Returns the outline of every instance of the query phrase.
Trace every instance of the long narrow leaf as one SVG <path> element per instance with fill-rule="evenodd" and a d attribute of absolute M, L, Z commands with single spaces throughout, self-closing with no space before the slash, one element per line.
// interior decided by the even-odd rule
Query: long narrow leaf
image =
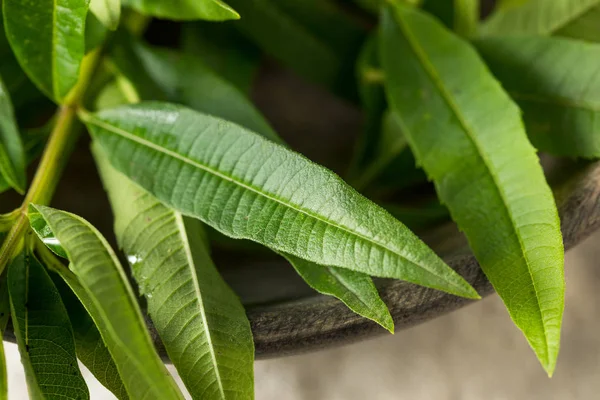
<path fill-rule="evenodd" d="M 534 149 L 528 142 L 518 109 L 488 71 L 471 46 L 448 31 L 433 19 L 414 9 L 399 5 L 384 9 L 382 17 L 382 61 L 386 75 L 386 89 L 390 103 L 402 122 L 403 130 L 418 160 L 435 183 L 440 198 L 448 207 L 454 220 L 465 233 L 474 252 L 484 271 L 505 303 L 513 320 L 523 332 L 549 374 L 553 373 L 559 348 L 560 329 L 564 304 L 564 256 L 557 209 Z"/>
<path fill-rule="evenodd" d="M 60 103 L 77 81 L 81 62 L 85 52 L 85 34 L 84 30 L 89 0 L 3 0 L 3 7 L 4 23 L 7 37 L 14 52 L 23 69 L 43 93 Z"/>
<path fill-rule="evenodd" d="M 532 36 L 489 38 L 478 40 L 475 44 L 491 70 L 511 96 L 520 106 L 531 142 L 537 149 L 563 156 L 594 158 L 600 157 L 600 63 L 600 44 L 593 44 L 580 41 L 559 38 Z"/>
<path fill-rule="evenodd" d="M 235 124 L 179 106 L 165 103 L 142 103 L 82 116 L 93 136 L 108 155 L 112 165 L 166 204 L 188 215 L 196 217 L 228 236 L 253 240 L 280 251 L 321 264 L 343 267 L 376 276 L 397 278 L 467 297 L 478 297 L 474 290 L 404 226 L 383 210 L 358 194 L 334 174 L 293 152 Z"/>
<path fill-rule="evenodd" d="M 13 108 L 8 92 L 3 82 L 0 77 L 0 173 L 2 178 L 12 187 L 21 193 L 25 191 L 26 182 L 25 163 L 25 155 L 23 145 L 15 119 Z"/>
<path fill-rule="evenodd" d="M 130 77 L 137 85 L 144 85 L 143 80 L 138 77 L 146 75 L 159 87 L 172 98 L 203 112 L 236 122 L 277 143 L 282 143 L 282 141 L 246 97 L 230 84 L 224 81 L 209 70 L 196 57 L 179 55 L 173 52 L 162 51 L 136 44 L 135 56 L 140 59 L 136 64 L 143 65 L 145 73 Z M 376 287 L 365 283 L 372 280 L 365 275 L 359 278 L 360 273 L 343 269 L 330 268 L 312 265 L 316 268 L 322 268 L 321 275 L 330 275 L 327 280 L 333 282 L 344 281 L 345 286 L 341 288 L 330 288 L 326 294 L 334 295 L 358 313 L 382 323 L 387 330 L 394 326 L 392 321 L 383 319 L 382 315 L 389 314 L 384 303 L 380 300 Z M 369 300 L 366 305 L 355 301 L 355 292 Z M 114 202 L 114 209 L 118 204 L 131 202 L 122 198 L 119 202 Z M 195 77 L 190 81 L 189 76 Z M 352 287 L 353 282 L 358 285 Z M 358 305 L 357 310 L 352 307 Z M 368 310 L 369 305 L 374 308 Z"/>
<path fill-rule="evenodd" d="M 337 267 L 322 266 L 282 252 L 282 256 L 286 258 L 308 285 L 320 293 L 333 296 L 344 302 L 351 310 L 364 317 L 373 320 L 392 333 L 394 332 L 394 323 L 387 307 L 381 299 L 371 278 L 364 274 Z"/>
<path fill-rule="evenodd" d="M 253 398 L 253 373 L 254 351 L 252 335 L 244 308 L 235 294 L 221 278 L 210 258 L 200 222 L 187 218 L 163 205 L 156 199 L 111 167 L 97 146 L 94 153 L 106 189 L 109 195 L 115 217 L 115 230 L 119 244 L 127 255 L 134 277 L 147 301 L 149 313 L 170 357 L 193 398 L 213 399 Z"/>
<path fill-rule="evenodd" d="M 60 255 L 67 256 L 71 263 L 70 267 L 84 289 L 83 294 L 71 286 L 97 325 L 115 363 L 130 398 L 139 399 L 184 399 L 162 363 L 154 348 L 135 297 L 123 270 L 114 253 L 106 241 L 95 228 L 81 218 L 74 215 L 48 207 L 30 205 L 29 216 L 32 227 L 45 244 Z"/>
<path fill-rule="evenodd" d="M 97 379 L 119 399 L 128 399 L 126 391 L 115 364 L 93 320 L 84 306 L 77 296 L 81 296 L 89 305 L 91 301 L 75 275 L 52 254 L 44 245 L 40 244 L 36 247 L 42 263 L 50 270 L 54 272 L 51 276 L 69 316 L 73 330 L 78 359 L 84 364 Z"/>
<path fill-rule="evenodd" d="M 56 289 L 44 268 L 33 255 L 23 252 L 9 265 L 8 280 L 13 325 L 26 375 L 30 396 L 35 399 L 54 398 L 89 399 L 89 392 L 78 366 L 72 328 L 66 310 Z"/>

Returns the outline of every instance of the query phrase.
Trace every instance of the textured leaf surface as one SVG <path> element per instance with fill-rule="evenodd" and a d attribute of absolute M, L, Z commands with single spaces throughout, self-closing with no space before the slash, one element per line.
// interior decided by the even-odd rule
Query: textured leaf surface
<path fill-rule="evenodd" d="M 558 155 L 575 157 L 596 158 L 600 157 L 600 63 L 600 44 L 593 44 L 580 41 L 550 37 L 514 37 L 481 39 L 475 43 L 490 69 L 520 106 L 531 142 L 538 149 Z"/>
<path fill-rule="evenodd" d="M 15 119 L 12 105 L 9 94 L 2 80 L 0 78 L 0 173 L 9 186 L 14 188 L 22 194 L 25 190 L 26 183 L 25 164 L 25 155 L 23 145 Z"/>
<path fill-rule="evenodd" d="M 71 263 L 70 268 L 76 276 L 84 290 L 77 291 L 71 286 L 97 325 L 122 378 L 129 396 L 136 399 L 184 399 L 157 354 L 145 326 L 143 317 L 124 272 L 114 253 L 104 238 L 88 223 L 75 215 L 47 207 L 30 205 L 29 214 L 31 225 L 42 241 L 60 254 L 67 255 Z"/>
<path fill-rule="evenodd" d="M 339 299 L 353 311 L 362 316 L 376 322 L 391 332 L 394 333 L 394 323 L 386 305 L 381 299 L 373 282 L 369 276 L 342 268 L 322 266 L 288 254 L 282 253 L 308 285 L 320 293 L 333 296 Z"/>
<path fill-rule="evenodd" d="M 111 30 L 115 30 L 118 26 L 120 18 L 121 10 L 121 0 L 90 0 L 89 10 L 92 12 L 105 27 Z"/>
<path fill-rule="evenodd" d="M 564 297 L 563 247 L 557 210 L 534 149 L 529 143 L 517 108 L 488 71 L 473 49 L 434 20 L 414 9 L 399 6 L 387 8 L 383 14 L 381 54 L 386 77 L 386 89 L 390 103 L 402 122 L 403 130 L 416 157 L 436 185 L 439 197 L 448 207 L 454 220 L 465 233 L 474 252 L 484 271 L 505 303 L 516 325 L 521 328 L 545 368 L 552 374 L 558 352 Z"/>
<path fill-rule="evenodd" d="M 89 399 L 89 392 L 78 366 L 72 328 L 66 310 L 54 285 L 44 268 L 33 255 L 22 253 L 9 265 L 8 279 L 13 325 L 25 371 L 30 396 L 34 399 Z"/>
<path fill-rule="evenodd" d="M 124 5 L 132 8 L 145 15 L 174 20 L 195 20 L 199 19 L 215 21 L 222 21 L 240 18 L 239 14 L 224 2 L 220 0 L 171 0 L 167 1 L 161 0 L 122 0 Z"/>
<path fill-rule="evenodd" d="M 187 218 L 163 205 L 155 198 L 111 167 L 100 149 L 96 146 L 94 153 L 106 189 L 109 195 L 115 218 L 115 229 L 118 242 L 126 254 L 141 292 L 147 299 L 148 311 L 167 351 L 190 393 L 194 398 L 213 399 L 253 399 L 253 374 L 254 346 L 250 326 L 243 307 L 236 295 L 221 278 L 209 255 L 208 247 L 200 221 Z"/>
<path fill-rule="evenodd" d="M 196 217 L 228 236 L 253 240 L 272 248 L 324 265 L 339 266 L 376 276 L 397 278 L 468 297 L 477 297 L 476 293 L 461 277 L 448 267 L 410 231 L 383 210 L 358 194 L 334 174 L 299 155 L 235 124 L 179 106 L 165 103 L 143 103 L 84 115 L 89 130 L 108 155 L 112 165 L 168 205 L 187 215 Z"/>
<path fill-rule="evenodd" d="M 3 0 L 4 21 L 7 38 L 19 62 L 32 81 L 48 96 L 60 103 L 77 81 L 81 62 L 85 52 L 85 22 L 88 9 L 89 0 Z"/>
<path fill-rule="evenodd" d="M 73 274 L 45 248 L 47 258 L 53 257 L 51 261 L 44 259 L 45 265 L 56 273 L 51 276 L 64 304 L 70 319 L 74 334 L 77 356 L 80 361 L 86 366 L 98 381 L 113 393 L 119 399 L 128 399 L 126 391 L 115 364 L 93 320 L 75 293 L 81 294 L 86 292 Z M 74 291 L 70 286 L 75 287 Z"/>
<path fill-rule="evenodd" d="M 550 34 L 563 28 L 574 22 L 599 4 L 599 0 L 530 0 L 519 2 L 507 2 L 496 10 L 493 14 L 480 25 L 480 33 L 485 36 L 492 35 L 544 34 Z"/>
<path fill-rule="evenodd" d="M 170 58 L 176 57 L 176 53 L 154 52 L 150 49 L 141 48 L 140 58 L 145 60 L 141 64 L 148 65 L 147 69 L 152 71 L 149 75 L 165 91 L 175 89 L 173 96 L 192 106 L 199 111 L 208 112 L 219 117 L 232 120 L 250 128 L 255 127 L 257 133 L 278 143 L 283 142 L 268 125 L 259 113 L 243 95 L 209 71 L 193 57 L 182 57 L 180 61 L 189 60 L 185 63 L 169 62 Z M 349 305 L 352 310 L 356 303 L 354 291 L 368 299 L 379 299 L 379 295 L 373 284 L 369 285 L 363 282 L 371 279 L 364 274 L 359 280 L 360 273 L 342 269 L 336 269 L 335 274 L 328 272 L 334 268 L 312 265 L 316 268 L 322 268 L 321 276 L 331 275 L 329 281 L 337 282 L 341 279 L 345 279 L 346 288 L 329 288 L 330 293 Z M 381 301 L 377 302 L 374 300 L 365 305 L 361 303 L 356 311 L 362 315 L 366 313 L 381 321 L 382 310 L 378 308 L 386 306 Z M 193 76 L 196 78 L 189 85 L 177 84 L 181 76 Z M 390 326 L 390 321 L 384 321 L 386 329 Z M 357 287 L 351 287 L 352 283 L 357 283 Z M 370 310 L 365 310 L 370 306 L 374 307 Z M 138 79 L 137 84 L 144 84 Z M 305 261 L 307 265 L 312 263 Z"/>

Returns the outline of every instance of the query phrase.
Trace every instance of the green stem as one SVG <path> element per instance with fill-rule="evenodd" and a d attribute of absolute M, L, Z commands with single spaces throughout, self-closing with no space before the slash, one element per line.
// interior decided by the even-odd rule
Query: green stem
<path fill-rule="evenodd" d="M 76 142 L 79 133 L 77 117 L 77 109 L 82 102 L 91 79 L 100 59 L 100 50 L 96 50 L 85 57 L 82 63 L 79 81 L 67 99 L 66 104 L 62 105 L 58 111 L 57 120 L 43 154 L 32 183 L 18 212 L 18 216 L 0 249 L 0 276 L 8 263 L 21 247 L 24 234 L 29 226 L 27 212 L 30 203 L 47 205 L 51 200 L 63 171 Z"/>

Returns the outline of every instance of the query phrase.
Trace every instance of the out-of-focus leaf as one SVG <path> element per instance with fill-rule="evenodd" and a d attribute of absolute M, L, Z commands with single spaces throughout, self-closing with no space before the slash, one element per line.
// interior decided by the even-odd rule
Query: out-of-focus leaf
<path fill-rule="evenodd" d="M 114 30 L 118 27 L 121 13 L 121 0 L 90 0 L 89 9 L 104 26 L 110 30 Z"/>
<path fill-rule="evenodd" d="M 237 27 L 264 51 L 285 65 L 311 80 L 339 91 L 348 91 L 350 87 L 340 87 L 345 78 L 351 76 L 353 60 L 365 33 L 351 22 L 347 20 L 345 15 L 338 10 L 333 2 L 316 0 L 301 1 L 297 0 L 276 1 L 272 0 L 234 0 L 230 2 L 243 17 L 236 23 Z"/>
<path fill-rule="evenodd" d="M 0 77 L 0 173 L 4 181 L 20 193 L 24 193 L 26 185 L 25 154 L 18 128 L 15 120 L 13 108 L 8 92 L 3 82 Z"/>
<path fill-rule="evenodd" d="M 556 35 L 596 42 L 600 42 L 600 6 L 596 6 L 583 14 L 568 24 L 562 27 L 555 32 Z"/>
<path fill-rule="evenodd" d="M 77 355 L 78 359 L 86 366 L 98 381 L 113 393 L 119 399 L 128 399 L 126 391 L 115 364 L 98 330 L 89 314 L 70 286 L 74 286 L 79 294 L 86 292 L 73 273 L 59 261 L 55 257 L 47 248 L 40 245 L 38 249 L 42 260 L 46 267 L 55 272 L 51 277 L 59 293 L 67 311 L 73 330 Z"/>
<path fill-rule="evenodd" d="M 382 120 L 383 115 L 387 105 L 383 88 L 383 83 L 384 77 L 379 61 L 378 42 L 376 34 L 372 34 L 365 42 L 357 60 L 356 67 L 356 71 L 359 93 L 362 105 L 364 120 L 361 134 L 357 140 L 354 157 L 348 174 L 351 180 L 355 180 L 364 168 L 374 157 L 380 141 Z"/>
<path fill-rule="evenodd" d="M 126 254 L 142 295 L 146 297 L 149 313 L 171 359 L 192 397 L 206 399 L 252 399 L 254 392 L 253 373 L 254 347 L 251 329 L 244 308 L 235 294 L 221 278 L 209 255 L 209 251 L 200 221 L 187 218 L 163 205 L 155 198 L 111 167 L 99 148 L 94 145 L 94 154 L 115 215 L 115 232 L 119 243 Z"/>
<path fill-rule="evenodd" d="M 121 0 L 124 5 L 132 8 L 145 15 L 166 19 L 179 20 L 198 20 L 223 21 L 235 19 L 239 19 L 240 15 L 233 9 L 224 2 L 220 0 L 171 0 L 167 1 L 163 0 Z"/>
<path fill-rule="evenodd" d="M 389 331 L 394 333 L 394 322 L 385 303 L 381 299 L 371 278 L 364 274 L 337 267 L 322 266 L 285 253 L 281 253 L 290 263 L 309 286 L 320 293 L 333 296 L 339 299 L 354 312 L 377 323 Z"/>
<path fill-rule="evenodd" d="M 221 76 L 246 94 L 250 93 L 262 57 L 260 50 L 234 28 L 234 24 L 217 24 L 206 22 L 196 22 L 182 25 L 181 41 L 183 51 L 196 57 Z"/>
<path fill-rule="evenodd" d="M 402 132 L 401 124 L 398 117 L 393 111 L 387 110 L 382 117 L 381 136 L 373 159 L 361 172 L 359 176 L 354 182 L 355 188 L 364 188 L 383 172 L 402 152 L 407 151 L 407 142 Z M 404 171 L 398 170 L 397 173 L 400 174 Z"/>
<path fill-rule="evenodd" d="M 447 208 L 436 201 L 429 203 L 422 203 L 417 207 L 412 207 L 395 204 L 383 204 L 384 208 L 413 231 L 419 232 L 434 226 L 449 219 L 450 216 Z"/>
<path fill-rule="evenodd" d="M 334 174 L 293 152 L 235 124 L 176 105 L 165 103 L 142 103 L 91 114 L 81 114 L 95 140 L 100 144 L 112 165 L 166 204 L 190 216 L 194 216 L 228 236 L 256 241 L 274 249 L 324 265 L 339 266 L 371 275 L 401 279 L 467 297 L 478 297 L 472 287 L 442 261 L 409 230 L 376 205 L 358 194 Z"/>
<path fill-rule="evenodd" d="M 530 0 L 526 1 L 517 1 L 503 2 L 480 26 L 480 34 L 484 36 L 501 35 L 537 34 L 548 35 L 563 29 L 568 29 L 569 24 L 579 24 L 578 20 L 582 18 L 589 12 L 598 12 L 593 8 L 600 4 L 599 0 Z"/>
<path fill-rule="evenodd" d="M 46 271 L 34 255 L 23 252 L 11 262 L 8 272 L 8 286 L 10 297 L 12 319 L 14 330 L 25 371 L 30 396 L 34 399 L 57 398 L 80 399 L 89 399 L 89 392 L 78 366 L 72 328 L 65 308 L 58 293 Z"/>
<path fill-rule="evenodd" d="M 475 42 L 478 49 L 494 74 L 521 108 L 529 137 L 532 143 L 537 149 L 561 156 L 592 158 L 600 158 L 600 63 L 600 45 L 579 41 L 553 37 L 528 36 L 487 38 Z"/>
<path fill-rule="evenodd" d="M 127 55 L 123 54 L 126 60 L 116 60 L 117 65 L 128 64 L 139 66 L 137 70 L 123 69 L 126 77 L 131 81 L 143 100 L 153 100 L 153 94 L 143 90 L 153 84 L 162 93 L 162 97 L 188 106 L 196 110 L 228 120 L 244 126 L 274 141 L 280 140 L 265 119 L 243 93 L 210 70 L 198 57 L 165 49 L 149 47 L 137 42 L 131 42 L 129 47 L 130 51 Z"/>
<path fill-rule="evenodd" d="M 90 12 L 87 16 L 86 20 L 85 33 L 85 50 L 86 54 L 95 49 L 103 43 L 106 38 L 108 33 L 108 29 L 102 24 L 94 14 Z"/>
<path fill-rule="evenodd" d="M 133 291 L 128 282 L 124 271 L 109 245 L 96 229 L 78 216 L 48 207 L 30 205 L 29 216 L 32 228 L 49 248 L 70 260 L 70 268 L 80 283 L 80 288 L 70 285 L 94 321 L 115 363 L 130 398 L 139 399 L 184 399 L 155 350 Z"/>
<path fill-rule="evenodd" d="M 3 0 L 3 12 L 6 35 L 15 55 L 23 69 L 34 83 L 50 98 L 60 103 L 77 82 L 81 62 L 85 52 L 85 23 L 88 10 L 89 0 Z"/>
<path fill-rule="evenodd" d="M 557 209 L 534 148 L 528 142 L 518 109 L 487 69 L 470 45 L 448 31 L 432 18 L 413 8 L 398 5 L 386 8 L 382 16 L 381 57 L 386 76 L 386 90 L 391 107 L 398 115 L 410 146 L 425 170 L 435 183 L 440 200 L 447 205 L 453 218 L 465 233 L 472 249 L 487 276 L 505 303 L 514 322 L 524 333 L 545 369 L 552 375 L 558 354 L 564 299 L 564 253 Z"/>

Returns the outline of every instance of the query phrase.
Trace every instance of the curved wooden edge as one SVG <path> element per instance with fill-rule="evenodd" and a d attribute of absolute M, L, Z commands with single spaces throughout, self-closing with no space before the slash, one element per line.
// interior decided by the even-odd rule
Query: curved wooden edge
<path fill-rule="evenodd" d="M 315 296 L 306 300 L 291 302 L 274 306 L 250 308 L 248 312 L 254 335 L 257 358 L 267 358 L 295 354 L 358 341 L 372 336 L 386 333 L 386 331 L 373 322 L 356 315 L 336 299 L 323 296 Z M 565 248 L 570 249 L 600 227 L 600 162 L 596 162 L 581 169 L 565 183 L 561 184 L 556 192 L 562 224 L 562 229 Z M 397 331 L 429 320 L 458 309 L 474 301 L 399 281 L 386 281 L 379 287 L 382 298 L 388 306 L 395 322 Z M 463 276 L 483 297 L 493 293 L 493 288 L 484 275 L 472 253 L 445 257 L 446 262 Z"/>
<path fill-rule="evenodd" d="M 327 296 L 315 295 L 309 298 L 272 305 L 248 307 L 248 314 L 254 337 L 257 358 L 261 359 L 296 354 L 354 342 L 388 332 L 377 324 L 354 313 L 338 300 Z M 562 229 L 565 248 L 570 249 L 600 227 L 600 161 L 581 168 L 557 189 L 556 196 L 562 223 Z M 397 280 L 381 280 L 378 285 L 382 298 L 388 306 L 395 322 L 397 331 L 422 323 L 468 305 L 474 301 Z M 472 254 L 456 254 L 445 258 L 446 262 L 466 279 L 483 297 L 493 293 L 493 288 L 484 275 Z M 161 356 L 168 362 L 166 352 L 152 324 L 148 319 L 151 335 Z M 14 336 L 7 330 L 5 339 L 15 342 Z"/>

